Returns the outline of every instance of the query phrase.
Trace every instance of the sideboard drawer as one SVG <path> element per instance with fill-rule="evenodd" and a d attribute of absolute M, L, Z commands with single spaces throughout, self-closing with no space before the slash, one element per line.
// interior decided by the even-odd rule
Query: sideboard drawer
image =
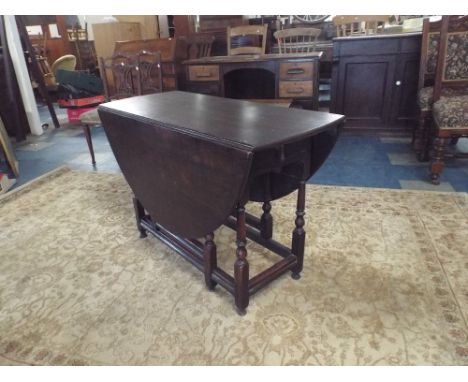
<path fill-rule="evenodd" d="M 284 98 L 290 98 L 311 97 L 313 94 L 313 81 L 279 81 L 279 97 Z"/>
<path fill-rule="evenodd" d="M 189 73 L 189 81 L 219 81 L 219 65 L 192 65 L 188 67 Z"/>
<path fill-rule="evenodd" d="M 313 79 L 313 62 L 289 62 L 287 63 L 280 63 L 280 79 L 294 80 L 295 79 Z"/>

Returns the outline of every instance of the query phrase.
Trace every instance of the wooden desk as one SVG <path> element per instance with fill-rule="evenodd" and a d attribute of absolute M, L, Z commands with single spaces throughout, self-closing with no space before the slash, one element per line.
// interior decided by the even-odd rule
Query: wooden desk
<path fill-rule="evenodd" d="M 176 91 L 119 100 L 100 105 L 98 111 L 112 149 L 121 169 L 133 192 L 138 228 L 143 238 L 149 232 L 168 245 L 204 273 L 206 285 L 210 290 L 219 284 L 235 296 L 235 303 L 240 314 L 244 313 L 251 295 L 287 271 L 292 271 L 293 278 L 299 278 L 303 263 L 305 233 L 304 229 L 305 183 L 324 162 L 336 142 L 339 126 L 345 117 L 336 114 L 284 108 L 250 102 Z M 271 201 L 282 197 L 298 189 L 297 209 L 291 249 L 272 239 Z M 224 223 L 237 231 L 237 249 L 233 277 L 217 266 L 216 251 L 213 232 Z M 246 247 L 246 236 L 283 257 L 276 264 L 250 279 Z M 244 208 L 248 201 L 262 202 L 264 212 L 260 218 L 247 214 Z M 204 244 L 195 239 L 205 237 Z"/>
<path fill-rule="evenodd" d="M 274 98 L 293 99 L 302 103 L 307 108 L 318 109 L 318 84 L 319 62 L 322 52 L 312 52 L 314 53 L 294 54 L 239 55 L 235 56 L 217 56 L 191 60 L 182 62 L 186 65 L 186 83 L 185 90 L 197 93 L 216 95 L 229 98 L 248 99 Z"/>

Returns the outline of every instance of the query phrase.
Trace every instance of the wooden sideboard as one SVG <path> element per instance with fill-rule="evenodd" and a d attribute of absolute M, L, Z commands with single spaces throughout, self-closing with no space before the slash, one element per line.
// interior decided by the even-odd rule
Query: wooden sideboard
<path fill-rule="evenodd" d="M 322 52 L 314 52 L 310 53 L 281 55 L 277 54 L 227 56 L 216 56 L 184 61 L 186 68 L 186 83 L 185 90 L 192 92 L 239 99 L 292 99 L 307 108 L 314 109 L 318 108 L 318 84 L 319 62 Z"/>
<path fill-rule="evenodd" d="M 414 125 L 416 118 L 416 102 L 421 42 L 421 33 L 404 33 L 400 34 L 335 38 L 333 52 L 331 112 L 343 114 L 346 116 L 345 128 L 372 130 L 401 131 L 410 130 Z"/>

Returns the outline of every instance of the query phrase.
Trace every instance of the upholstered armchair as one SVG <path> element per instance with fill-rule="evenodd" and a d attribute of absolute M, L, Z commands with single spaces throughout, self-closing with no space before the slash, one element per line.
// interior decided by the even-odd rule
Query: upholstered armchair
<path fill-rule="evenodd" d="M 434 101 L 434 82 L 437 69 L 441 24 L 441 20 L 430 22 L 427 17 L 423 22 L 420 66 L 419 73 L 417 103 L 419 112 L 417 125 L 413 131 L 413 147 L 420 161 L 426 161 L 429 159 L 428 154 L 431 142 L 429 135 L 432 121 L 432 109 Z M 446 86 L 441 89 L 441 97 L 447 97 L 465 94 L 465 89 Z M 452 18 L 458 18 L 458 16 L 452 16 Z"/>
<path fill-rule="evenodd" d="M 456 140 L 460 137 L 468 137 L 468 16 L 457 18 L 445 16 L 442 19 L 437 61 L 437 68 L 434 87 L 432 113 L 435 129 L 434 134 L 433 149 L 430 167 L 430 175 L 432 183 L 439 184 L 441 175 L 447 155 L 447 149 L 450 142 Z M 467 154 L 455 154 L 456 157 L 467 156 Z M 448 92 L 452 93 L 447 96 Z"/>

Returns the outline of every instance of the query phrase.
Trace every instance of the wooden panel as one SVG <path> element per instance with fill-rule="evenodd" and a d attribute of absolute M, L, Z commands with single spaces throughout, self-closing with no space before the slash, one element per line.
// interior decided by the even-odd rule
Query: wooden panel
<path fill-rule="evenodd" d="M 142 40 L 141 39 L 129 41 L 120 41 L 115 43 L 114 53 L 132 54 L 136 54 L 142 50 L 157 51 L 161 51 L 161 59 L 163 62 L 174 61 L 176 58 L 178 50 L 177 45 L 184 42 L 171 38 L 164 38 L 160 39 L 156 39 Z M 182 59 L 186 59 L 185 55 L 184 57 L 179 57 Z"/>
<path fill-rule="evenodd" d="M 164 91 L 175 90 L 177 89 L 176 80 L 176 78 L 174 77 L 165 77 L 163 74 L 163 89 Z"/>
<path fill-rule="evenodd" d="M 379 57 L 380 60 L 373 59 L 345 62 L 342 63 L 342 82 L 340 91 L 342 95 L 341 102 L 341 109 L 347 118 L 347 126 L 366 124 L 371 124 L 371 127 L 378 127 L 386 124 L 389 111 L 392 92 L 392 84 L 394 69 L 394 57 L 390 56 Z"/>
<path fill-rule="evenodd" d="M 135 22 L 140 24 L 141 33 L 142 39 L 153 39 L 158 37 L 159 33 L 159 25 L 157 20 L 157 16 L 153 15 L 113 15 L 121 22 Z"/>
<path fill-rule="evenodd" d="M 189 75 L 189 81 L 219 81 L 219 65 L 192 65 L 188 67 Z"/>
<path fill-rule="evenodd" d="M 313 94 L 313 81 L 279 81 L 279 96 L 282 98 L 290 98 L 311 97 Z"/>
<path fill-rule="evenodd" d="M 290 62 L 286 63 L 280 63 L 280 79 L 292 80 L 297 79 L 311 79 L 313 76 L 314 63 L 310 62 Z"/>
<path fill-rule="evenodd" d="M 131 40 L 140 40 L 141 36 L 140 23 L 116 22 L 113 23 L 100 23 L 92 24 L 96 54 L 98 58 L 100 57 L 107 58 L 112 56 L 114 52 L 114 45 L 116 41 Z M 100 67 L 101 73 L 104 69 Z"/>
<path fill-rule="evenodd" d="M 392 54 L 398 53 L 399 47 L 399 38 L 380 37 L 366 38 L 344 37 L 336 40 L 337 44 L 339 44 L 339 55 L 343 56 L 348 55 L 369 55 Z"/>
<path fill-rule="evenodd" d="M 394 81 L 395 91 L 394 109 L 391 116 L 395 116 L 391 123 L 403 123 L 407 120 L 414 121 L 417 109 L 416 106 L 418 83 L 418 77 L 413 74 L 418 72 L 420 59 L 419 55 L 415 54 L 408 54 L 404 55 L 400 55 L 397 65 L 398 65 Z"/>
<path fill-rule="evenodd" d="M 201 83 L 194 83 L 188 84 L 186 90 L 190 92 L 203 94 L 210 95 L 217 95 L 218 97 L 220 90 L 220 86 L 216 83 L 205 83 L 199 82 Z"/>

